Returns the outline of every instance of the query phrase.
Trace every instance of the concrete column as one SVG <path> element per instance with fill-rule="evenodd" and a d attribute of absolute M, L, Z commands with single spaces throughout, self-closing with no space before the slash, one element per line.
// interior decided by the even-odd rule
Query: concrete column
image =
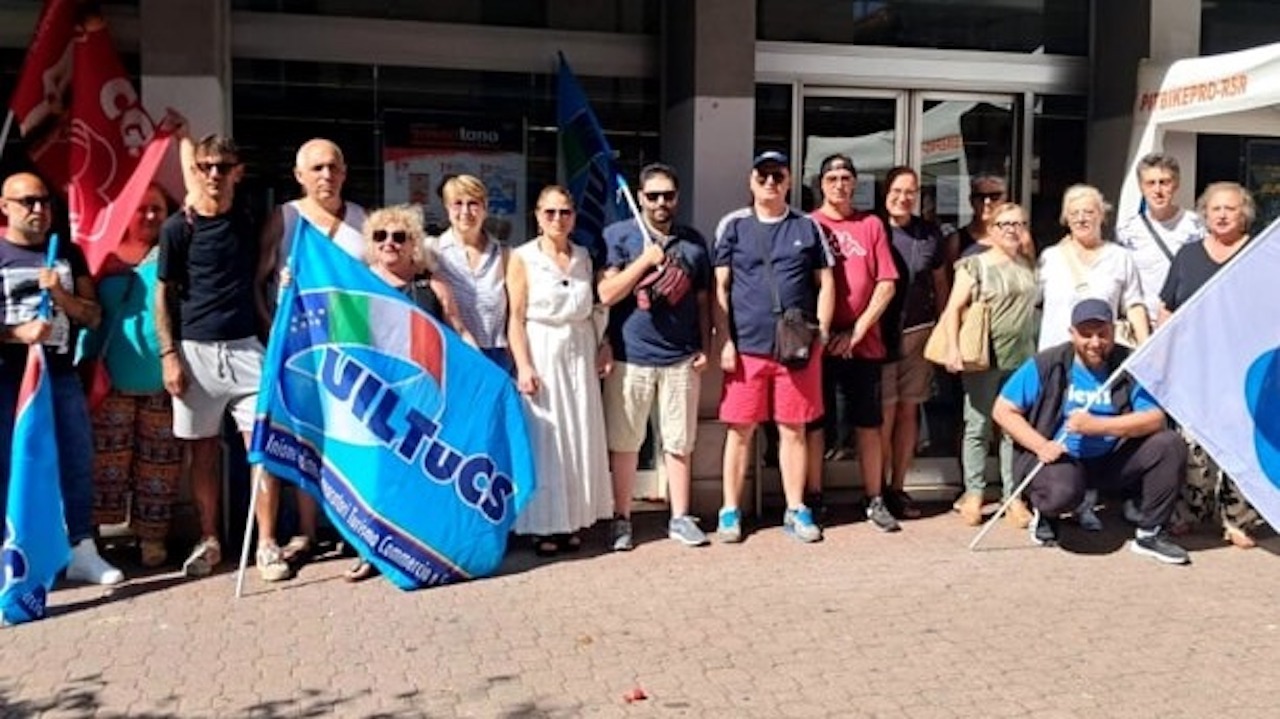
<path fill-rule="evenodd" d="M 141 93 L 147 109 L 157 121 L 170 106 L 185 115 L 190 122 L 192 134 L 197 137 L 214 132 L 231 131 L 231 105 L 230 0 L 139 0 L 139 45 L 141 60 Z M 181 180 L 176 159 L 170 159 L 159 173 L 160 181 L 180 198 Z"/>
<path fill-rule="evenodd" d="M 663 4 L 661 68 L 663 102 L 662 157 L 681 173 L 681 221 L 693 225 L 711 240 L 719 219 L 730 210 L 744 205 L 748 196 L 748 175 L 754 140 L 756 3 L 752 0 L 668 0 Z M 693 459 L 694 487 L 694 512 L 713 515 L 720 502 L 721 456 L 725 428 L 714 419 L 723 378 L 715 360 L 702 378 L 699 435 Z M 753 493 L 749 487 L 744 498 L 749 504 Z"/>
<path fill-rule="evenodd" d="M 1091 11 L 1091 69 L 1087 176 L 1108 198 L 1117 199 L 1123 184 L 1133 180 L 1126 176 L 1137 86 L 1138 66 L 1145 57 L 1164 62 L 1199 55 L 1201 0 L 1135 0 L 1128 2 L 1093 0 Z M 1195 136 L 1182 133 L 1172 133 L 1165 138 L 1165 150 L 1180 158 L 1183 179 L 1195 177 Z M 1183 182 L 1181 203 L 1189 206 L 1194 181 Z"/>

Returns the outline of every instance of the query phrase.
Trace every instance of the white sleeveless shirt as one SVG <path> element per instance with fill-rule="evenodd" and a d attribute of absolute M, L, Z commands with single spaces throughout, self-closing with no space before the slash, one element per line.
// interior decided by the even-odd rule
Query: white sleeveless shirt
<path fill-rule="evenodd" d="M 344 216 L 331 238 L 334 242 L 356 260 L 364 264 L 365 243 L 362 233 L 367 214 L 360 205 L 346 201 Z M 280 249 L 277 255 L 277 273 L 284 267 L 290 251 L 297 223 L 301 217 L 300 200 L 293 200 L 281 206 L 283 225 L 283 231 Z"/>

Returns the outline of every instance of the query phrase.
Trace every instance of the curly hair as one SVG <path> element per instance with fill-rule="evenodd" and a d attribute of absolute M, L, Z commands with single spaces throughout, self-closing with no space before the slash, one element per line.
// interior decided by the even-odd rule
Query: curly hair
<path fill-rule="evenodd" d="M 369 214 L 364 224 L 362 233 L 365 240 L 365 264 L 373 264 L 376 254 L 376 244 L 373 240 L 373 233 L 378 230 L 384 230 L 391 226 L 404 229 L 408 235 L 409 250 L 416 269 L 423 269 L 435 273 L 437 266 L 437 259 L 434 251 L 428 244 L 421 212 L 416 206 L 408 204 L 399 204 L 378 209 Z"/>

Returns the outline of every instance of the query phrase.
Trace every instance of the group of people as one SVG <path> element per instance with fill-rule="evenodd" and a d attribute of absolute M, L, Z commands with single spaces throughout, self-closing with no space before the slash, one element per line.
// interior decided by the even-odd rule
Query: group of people
<path fill-rule="evenodd" d="M 1110 384 L 1109 398 L 1097 392 L 1133 344 L 1141 343 L 1245 243 L 1254 212 L 1250 194 L 1234 182 L 1209 185 L 1195 213 L 1175 205 L 1179 166 L 1170 156 L 1149 155 L 1138 168 L 1145 209 L 1104 239 L 1108 204 L 1095 188 L 1076 184 L 1064 196 L 1061 220 L 1067 234 L 1037 256 L 1024 209 L 1009 201 L 1003 178 L 982 174 L 971 181 L 972 222 L 949 234 L 915 214 L 921 178 L 909 167 L 888 172 L 881 215 L 852 205 L 858 176 L 852 157 L 836 154 L 822 160 L 816 185 L 822 204 L 808 216 L 788 206 L 792 170 L 786 154 L 769 150 L 754 157 L 748 179 L 752 204 L 723 217 L 712 242 L 678 222 L 679 174 L 661 162 L 642 168 L 636 198 L 640 214 L 605 228 L 598 258 L 573 241 L 575 206 L 568 189 L 546 186 L 536 200 L 537 237 L 511 249 L 486 233 L 488 190 L 474 175 L 451 176 L 439 188 L 451 223 L 441 237 L 427 237 L 419 208 L 395 205 L 370 212 L 341 196 L 347 170 L 339 147 L 320 138 L 299 147 L 293 172 L 303 194 L 259 222 L 236 191 L 244 170 L 240 151 L 228 136 L 190 137 L 180 116 L 170 121 L 180 140 L 185 195 L 178 204 L 159 185 L 149 188 L 122 242 L 95 283 L 78 248 L 66 242 L 51 268 L 44 257 L 52 218 L 50 192 L 39 177 L 21 172 L 4 180 L 2 206 L 9 227 L 0 247 L 5 317 L 0 355 L 0 434 L 9 437 L 27 344 L 43 343 L 48 349 L 73 580 L 112 585 L 125 577 L 97 553 L 94 526 L 130 521 L 146 568 L 168 562 L 166 540 L 186 454 L 201 537 L 181 566 L 188 576 L 207 576 L 221 561 L 219 443 L 228 414 L 248 444 L 260 380 L 265 338 L 280 288 L 292 281 L 286 261 L 298 222 L 308 222 L 509 374 L 525 399 L 539 486 L 514 527 L 540 557 L 575 551 L 584 529 L 609 518 L 612 550 L 632 549 L 631 506 L 639 456 L 652 416 L 670 493 L 669 537 L 687 546 L 709 541 L 691 510 L 691 464 L 704 371 L 715 360 L 724 374 L 718 417 L 728 426 L 723 452 L 723 500 L 715 531 L 725 543 L 744 538 L 740 507 L 753 435 L 760 422 L 776 423 L 787 534 L 804 543 L 820 540 L 824 461 L 856 447 L 869 524 L 890 533 L 921 512 L 903 488 L 919 435 L 919 410 L 940 384 L 924 354 L 930 335 L 941 335 L 944 370 L 961 375 L 964 429 L 960 457 L 966 489 L 954 507 L 968 524 L 983 521 L 986 457 L 998 426 L 1003 495 L 1038 462 L 1045 466 L 1007 516 L 1040 544 L 1057 540 L 1059 516 L 1073 512 L 1087 529 L 1101 526 L 1093 510 L 1099 488 L 1129 497 L 1135 550 L 1175 564 L 1187 556 L 1169 537 L 1217 513 L 1231 542 L 1249 547 L 1262 520 L 1199 447 L 1178 435 L 1149 394 L 1128 380 Z M 256 564 L 264 581 L 289 579 L 316 544 L 317 506 L 299 495 L 297 535 L 278 543 L 279 482 L 260 472 Z M 959 343 L 963 316 L 978 301 L 987 307 L 989 363 L 979 369 L 966 366 Z M 111 390 L 86 394 L 75 363 L 77 351 L 105 366 Z M 346 573 L 353 582 L 375 574 L 372 566 L 360 559 Z M 4 441 L 0 509 L 7 495 L 10 444 Z M 48 321 L 36 313 L 46 289 L 54 309 Z"/>

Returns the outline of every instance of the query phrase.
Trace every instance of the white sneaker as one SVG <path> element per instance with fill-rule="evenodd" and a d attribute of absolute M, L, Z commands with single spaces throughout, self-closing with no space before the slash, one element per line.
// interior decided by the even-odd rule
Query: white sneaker
<path fill-rule="evenodd" d="M 82 540 L 72 548 L 71 558 L 66 571 L 66 576 L 68 580 L 100 585 L 114 585 L 123 582 L 124 578 L 123 572 L 102 559 L 92 538 Z"/>

